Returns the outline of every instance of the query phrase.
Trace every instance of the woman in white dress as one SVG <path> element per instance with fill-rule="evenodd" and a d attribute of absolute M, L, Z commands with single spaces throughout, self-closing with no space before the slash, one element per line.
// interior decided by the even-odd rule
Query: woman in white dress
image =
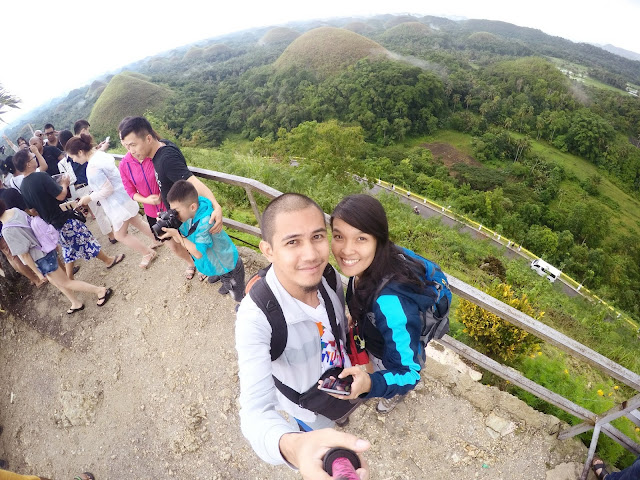
<path fill-rule="evenodd" d="M 139 252 L 143 255 L 140 265 L 141 268 L 145 268 L 156 258 L 157 254 L 153 249 L 163 244 L 156 241 L 148 224 L 139 214 L 139 205 L 129 197 L 125 190 L 113 156 L 96 149 L 91 135 L 81 134 L 70 139 L 65 146 L 65 152 L 78 164 L 88 163 L 86 174 L 92 194 L 81 197 L 79 201 L 79 205 L 86 205 L 93 201 L 99 201 L 112 224 L 116 239 L 131 248 Z M 154 242 L 151 246 L 146 246 L 136 237 L 128 233 L 129 223 L 135 227 Z"/>

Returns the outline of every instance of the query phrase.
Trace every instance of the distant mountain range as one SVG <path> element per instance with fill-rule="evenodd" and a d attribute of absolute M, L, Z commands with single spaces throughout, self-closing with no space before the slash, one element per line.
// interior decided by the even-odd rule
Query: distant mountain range
<path fill-rule="evenodd" d="M 640 54 L 635 52 L 631 51 L 609 44 L 603 45 L 593 44 L 607 51 L 631 60 L 640 61 Z"/>

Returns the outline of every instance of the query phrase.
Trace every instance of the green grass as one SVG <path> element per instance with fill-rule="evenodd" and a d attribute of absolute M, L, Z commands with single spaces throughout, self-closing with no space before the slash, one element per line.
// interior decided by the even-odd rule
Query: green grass
<path fill-rule="evenodd" d="M 473 149 L 471 145 L 472 136 L 464 133 L 452 130 L 440 130 L 431 135 L 408 139 L 403 145 L 409 147 L 417 146 L 423 143 L 432 143 L 436 142 L 443 143 L 447 143 L 455 147 L 455 148 L 468 155 L 473 156 Z"/>

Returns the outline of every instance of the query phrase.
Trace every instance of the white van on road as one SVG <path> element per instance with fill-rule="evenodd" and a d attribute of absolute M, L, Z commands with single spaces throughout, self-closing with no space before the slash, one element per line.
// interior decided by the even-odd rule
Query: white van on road
<path fill-rule="evenodd" d="M 560 275 L 562 272 L 548 263 L 541 259 L 536 259 L 531 262 L 530 267 L 539 275 L 547 278 L 552 284 Z"/>

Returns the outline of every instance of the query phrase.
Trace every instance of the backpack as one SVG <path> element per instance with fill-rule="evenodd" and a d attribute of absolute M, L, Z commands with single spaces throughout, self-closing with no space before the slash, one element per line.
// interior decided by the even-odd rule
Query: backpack
<path fill-rule="evenodd" d="M 26 218 L 28 226 L 15 223 L 4 223 L 2 228 L 19 227 L 27 229 L 31 229 L 39 244 L 38 248 L 45 253 L 48 253 L 56 249 L 59 241 L 59 233 L 54 227 L 46 222 L 39 216 L 32 217 L 24 212 L 22 212 Z"/>
<path fill-rule="evenodd" d="M 425 269 L 425 275 L 423 285 L 425 293 L 433 299 L 433 303 L 427 306 L 426 310 L 420 312 L 422 325 L 420 341 L 424 348 L 430 340 L 442 338 L 449 330 L 449 311 L 452 299 L 452 294 L 446 277 L 438 265 L 407 249 L 401 248 L 401 255 L 415 260 L 423 265 Z M 367 311 L 362 318 L 363 325 L 358 333 L 363 339 L 364 333 L 369 332 L 367 336 L 373 332 L 377 331 L 375 315 L 372 311 Z M 366 347 L 364 343 L 362 348 L 367 348 L 374 356 L 381 358 L 382 352 L 382 345 L 375 341 L 367 341 L 365 338 Z M 377 288 L 372 298 L 378 298 L 385 286 L 393 279 L 389 276 L 384 278 Z M 350 281 L 348 291 L 353 292 L 352 280 Z M 367 324 L 371 324 L 375 330 L 371 329 Z"/>
<path fill-rule="evenodd" d="M 264 278 L 267 272 L 271 267 L 271 263 L 270 265 L 258 271 L 247 283 L 245 291 L 262 311 L 265 315 L 272 329 L 271 344 L 270 348 L 272 361 L 276 360 L 283 353 L 286 346 L 288 335 L 288 328 L 281 308 L 271 289 L 268 285 Z M 334 292 L 337 288 L 337 279 L 335 269 L 328 263 L 322 275 Z M 331 307 L 327 304 L 327 310 Z"/>

